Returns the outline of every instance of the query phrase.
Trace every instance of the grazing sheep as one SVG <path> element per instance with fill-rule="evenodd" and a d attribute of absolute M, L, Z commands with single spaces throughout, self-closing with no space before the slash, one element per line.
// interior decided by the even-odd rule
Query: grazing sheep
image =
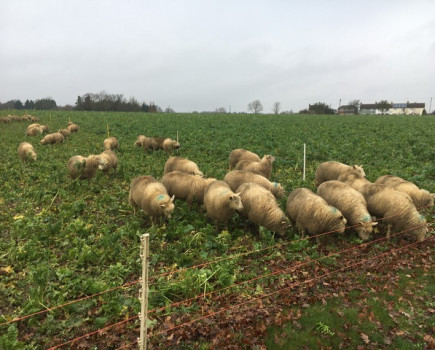
<path fill-rule="evenodd" d="M 365 178 L 361 178 L 359 172 L 358 174 L 354 172 L 345 172 L 338 177 L 337 181 L 339 181 L 345 183 L 349 185 L 356 190 L 360 192 L 361 192 L 362 189 L 364 185 L 371 184 L 369 180 Z"/>
<path fill-rule="evenodd" d="M 331 180 L 337 180 L 340 175 L 347 172 L 351 172 L 356 174 L 360 176 L 360 178 L 365 178 L 365 173 L 362 167 L 357 165 L 350 166 L 339 162 L 333 161 L 327 161 L 329 162 L 324 162 L 320 164 L 316 170 L 315 175 L 315 183 L 317 187 L 323 182 Z"/>
<path fill-rule="evenodd" d="M 261 160 L 260 157 L 256 154 L 250 151 L 239 148 L 232 151 L 231 152 L 229 158 L 229 168 L 230 170 L 234 168 L 239 161 L 244 160 L 255 161 L 259 162 Z"/>
<path fill-rule="evenodd" d="M 26 129 L 26 136 L 35 136 L 39 134 L 42 134 L 43 131 L 41 125 L 37 124 L 30 124 Z"/>
<path fill-rule="evenodd" d="M 213 182 L 206 187 L 204 195 L 204 205 L 206 209 L 208 217 L 212 219 L 225 224 L 225 229 L 228 230 L 228 221 L 235 213 L 235 212 L 243 209 L 243 205 L 239 194 L 232 191 L 226 182 L 220 180 Z"/>
<path fill-rule="evenodd" d="M 163 148 L 164 152 L 168 154 L 172 153 L 172 151 L 180 148 L 180 144 L 176 141 L 170 138 L 165 138 L 163 142 Z"/>
<path fill-rule="evenodd" d="M 17 150 L 20 158 L 21 158 L 23 162 L 30 161 L 36 161 L 37 157 L 36 153 L 33 147 L 30 143 L 26 142 L 21 142 L 19 145 Z"/>
<path fill-rule="evenodd" d="M 72 122 L 69 122 L 67 127 L 68 129 L 71 133 L 76 132 L 78 132 L 79 128 L 80 127 L 76 124 Z"/>
<path fill-rule="evenodd" d="M 141 208 L 146 215 L 150 216 L 151 222 L 154 226 L 154 218 L 165 216 L 170 218 L 174 209 L 174 195 L 170 198 L 164 185 L 153 177 L 149 176 L 140 176 L 133 179 L 130 186 L 129 197 L 129 203 L 134 209 L 134 213 L 136 213 L 136 209 Z"/>
<path fill-rule="evenodd" d="M 378 218 L 383 218 L 382 222 L 387 224 L 387 238 L 389 238 L 392 231 L 397 232 L 405 231 L 405 235 L 414 235 L 417 241 L 422 241 L 425 235 L 428 230 L 424 216 L 419 214 L 411 198 L 408 194 L 398 191 L 384 185 L 371 184 L 364 186 L 363 193 L 367 203 L 367 207 L 370 213 Z"/>
<path fill-rule="evenodd" d="M 327 232 L 334 232 L 343 233 L 347 222 L 341 212 L 336 208 L 327 204 L 325 200 L 307 188 L 298 188 L 291 192 L 287 200 L 286 207 L 286 213 L 290 219 L 301 231 L 301 237 L 303 238 L 307 232 L 312 235 L 316 235 Z M 317 236 L 316 239 L 317 243 L 320 244 L 320 240 Z"/>
<path fill-rule="evenodd" d="M 240 197 L 244 208 L 239 211 L 240 215 L 248 219 L 256 224 L 264 227 L 272 231 L 277 232 L 282 238 L 289 226 L 289 221 L 284 212 L 280 209 L 279 205 L 271 192 L 260 185 L 250 182 L 244 183 L 237 188 L 237 193 L 240 193 Z"/>
<path fill-rule="evenodd" d="M 420 188 L 413 183 L 396 176 L 390 175 L 385 175 L 378 178 L 375 182 L 375 184 L 381 184 L 407 194 L 410 196 L 413 201 L 414 205 L 418 208 L 431 207 L 434 205 L 434 198 L 435 194 L 432 194 L 428 191 Z"/>
<path fill-rule="evenodd" d="M 68 162 L 67 165 L 69 172 L 70 177 L 74 179 L 86 179 L 90 180 L 95 176 L 98 170 L 99 166 L 105 165 L 106 160 L 101 158 L 100 156 L 94 155 L 90 155 L 86 158 L 80 155 L 76 155 L 71 157 Z"/>
<path fill-rule="evenodd" d="M 322 183 L 317 189 L 317 194 L 321 196 L 328 204 L 340 210 L 346 219 L 348 224 L 355 227 L 354 228 L 358 235 L 363 240 L 368 240 L 370 235 L 373 231 L 373 226 L 377 226 L 377 222 L 373 222 L 368 210 L 367 209 L 367 203 L 363 195 L 346 183 L 335 180 L 331 180 Z"/>
<path fill-rule="evenodd" d="M 104 174 L 109 174 L 110 170 L 113 169 L 116 171 L 118 163 L 118 159 L 116 154 L 111 150 L 106 150 L 99 155 L 102 159 L 106 160 L 103 165 L 99 165 L 99 169 L 103 171 Z"/>
<path fill-rule="evenodd" d="M 151 148 L 155 151 L 160 149 L 163 150 L 163 143 L 166 138 L 162 137 L 152 137 L 151 140 Z"/>
<path fill-rule="evenodd" d="M 43 145 L 59 143 L 63 143 L 64 139 L 64 137 L 61 133 L 57 132 L 56 133 L 48 134 L 39 142 Z"/>
<path fill-rule="evenodd" d="M 214 178 L 209 178 L 207 179 L 197 175 L 193 175 L 185 172 L 176 171 L 172 171 L 165 174 L 162 179 L 162 182 L 165 186 L 167 190 L 169 195 L 174 195 L 176 199 L 180 199 L 185 200 L 190 207 L 194 201 L 201 204 L 202 204 L 204 200 L 204 194 L 205 190 L 208 185 L 217 180 Z"/>
<path fill-rule="evenodd" d="M 63 129 L 59 129 L 59 131 L 58 132 L 62 134 L 64 137 L 65 138 L 69 137 L 71 135 L 71 131 L 67 128 Z"/>
<path fill-rule="evenodd" d="M 240 170 L 249 171 L 253 173 L 258 174 L 270 179 L 272 171 L 272 165 L 275 160 L 275 157 L 271 155 L 266 155 L 259 161 L 255 161 L 243 160 L 239 161 L 236 165 L 236 170 Z"/>
<path fill-rule="evenodd" d="M 145 135 L 138 135 L 138 136 L 134 144 L 135 147 L 142 147 L 143 145 L 144 140 L 147 138 Z"/>
<path fill-rule="evenodd" d="M 263 187 L 268 190 L 277 198 L 283 198 L 285 195 L 285 191 L 283 187 L 278 183 L 269 181 L 268 179 L 261 175 L 255 174 L 251 172 L 247 171 L 237 170 L 233 170 L 226 174 L 223 180 L 230 185 L 231 190 L 235 191 L 241 184 L 251 182 L 255 183 Z"/>
<path fill-rule="evenodd" d="M 196 175 L 203 176 L 203 174 L 199 169 L 196 163 L 192 161 L 185 158 L 179 157 L 171 157 L 165 162 L 164 169 L 164 174 L 175 171 L 185 172 L 186 173 Z"/>
<path fill-rule="evenodd" d="M 107 137 L 103 142 L 103 146 L 104 150 L 111 150 L 118 149 L 119 145 L 118 143 L 118 139 L 115 137 Z"/>

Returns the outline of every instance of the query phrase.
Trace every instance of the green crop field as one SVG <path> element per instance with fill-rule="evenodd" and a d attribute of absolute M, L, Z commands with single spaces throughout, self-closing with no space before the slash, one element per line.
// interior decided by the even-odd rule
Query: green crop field
<path fill-rule="evenodd" d="M 270 154 L 276 156 L 271 179 L 282 184 L 288 193 L 301 186 L 315 191 L 314 171 L 321 162 L 334 160 L 349 164 L 362 164 L 369 180 L 374 181 L 381 175 L 392 174 L 406 179 L 431 192 L 435 193 L 435 118 L 431 116 L 346 116 L 211 114 L 168 114 L 32 111 L 53 132 L 66 127 L 69 118 L 81 128 L 62 144 L 40 145 L 41 136 L 27 137 L 24 132 L 29 122 L 0 123 L 0 323 L 6 323 L 0 326 L 0 349 L 41 349 L 60 344 L 82 335 L 133 317 L 139 312 L 138 283 L 16 322 L 7 323 L 15 318 L 27 315 L 137 280 L 142 272 L 139 251 L 141 234 L 150 233 L 150 276 L 174 272 L 151 280 L 149 310 L 157 308 L 234 285 L 295 263 L 322 258 L 318 263 L 278 275 L 266 277 L 178 307 L 171 306 L 149 315 L 152 332 L 159 333 L 148 339 L 153 348 L 232 348 L 292 348 L 291 341 L 285 335 L 307 340 L 310 348 L 337 348 L 341 343 L 336 339 L 347 339 L 343 346 L 382 348 L 391 344 L 404 349 L 410 344 L 422 349 L 433 341 L 434 317 L 433 239 L 387 258 L 354 267 L 365 273 L 342 272 L 335 274 L 336 280 L 316 280 L 284 295 L 276 294 L 262 300 L 263 304 L 254 303 L 169 332 L 161 332 L 209 313 L 268 293 L 274 285 L 281 285 L 323 272 L 330 273 L 343 266 L 343 261 L 358 261 L 410 243 L 396 237 L 388 242 L 382 240 L 352 253 L 325 256 L 362 243 L 354 232 L 331 237 L 318 246 L 314 240 L 300 240 L 296 229 L 290 228 L 282 240 L 263 227 L 258 228 L 236 216 L 230 221 L 229 232 L 219 229 L 207 217 L 203 207 L 176 200 L 172 218 L 155 225 L 140 211 L 134 215 L 128 201 L 129 186 L 134 176 L 149 175 L 161 179 L 167 155 L 162 151 L 146 152 L 133 146 L 138 134 L 179 138 L 181 148 L 173 154 L 195 161 L 206 176 L 222 179 L 228 170 L 228 158 L 231 150 L 240 147 L 261 155 Z M 107 176 L 100 172 L 91 180 L 73 180 L 69 178 L 66 164 L 72 155 L 100 154 L 108 132 L 119 139 L 118 172 Z M 138 320 L 134 319 L 117 327 L 80 340 L 64 348 L 113 349 L 136 341 Z M 295 243 L 177 273 L 177 269 L 291 241 Z M 32 142 L 38 157 L 35 163 L 23 164 L 17 154 L 18 144 L 23 141 Z M 347 324 L 326 316 L 325 308 L 329 305 L 348 319 Z M 358 318 L 364 307 L 357 302 L 364 297 L 372 308 L 373 317 Z M 392 300 L 396 300 L 404 314 L 393 308 L 388 313 L 381 310 Z M 431 227 L 435 218 L 434 207 L 422 211 Z M 307 152 L 306 181 L 303 180 L 303 144 Z M 371 284 L 370 289 L 381 292 L 368 295 L 358 288 Z M 370 240 L 385 237 L 385 230 L 381 227 Z M 412 312 L 401 297 L 410 300 L 414 318 L 406 318 Z M 300 326 L 287 329 L 296 316 Z M 403 291 L 417 290 L 415 299 Z M 377 322 L 383 325 L 376 330 L 368 326 Z M 381 288 L 391 282 L 391 291 Z M 284 197 L 280 203 L 284 210 Z"/>

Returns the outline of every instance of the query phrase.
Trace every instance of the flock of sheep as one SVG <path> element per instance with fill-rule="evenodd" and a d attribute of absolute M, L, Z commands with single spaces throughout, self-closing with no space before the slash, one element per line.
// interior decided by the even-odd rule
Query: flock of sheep
<path fill-rule="evenodd" d="M 355 165 L 351 166 L 333 161 L 324 162 L 318 166 L 315 175 L 316 193 L 306 188 L 295 189 L 288 195 L 284 211 L 277 200 L 286 197 L 286 191 L 280 184 L 270 180 L 275 157 L 267 154 L 261 158 L 255 153 L 240 148 L 232 151 L 229 156 L 229 171 L 221 181 L 215 178 L 205 178 L 196 163 L 185 158 L 170 156 L 165 164 L 162 179 L 158 180 L 151 176 L 138 176 L 131 181 L 128 200 L 135 213 L 140 207 L 154 225 L 157 217 L 170 217 L 175 207 L 174 199 L 185 200 L 190 208 L 193 202 L 203 204 L 209 218 L 223 224 L 228 230 L 228 222 L 236 213 L 254 223 L 283 236 L 291 225 L 295 225 L 301 232 L 303 238 L 306 234 L 317 235 L 327 232 L 337 232 L 342 233 L 348 228 L 354 228 L 361 240 L 368 240 L 380 217 L 387 226 L 387 238 L 393 232 L 406 231 L 411 234 L 419 241 L 423 240 L 428 229 L 424 216 L 420 215 L 417 208 L 422 209 L 434 206 L 434 195 L 410 182 L 395 176 L 387 175 L 382 176 L 373 183 L 366 179 L 363 167 Z M 72 156 L 67 164 L 70 177 L 74 179 L 92 179 L 100 169 L 106 174 L 117 169 L 118 161 L 115 151 L 119 147 L 117 137 L 108 137 L 103 142 L 104 151 L 98 155 L 90 155 L 86 157 L 79 155 Z M 163 150 L 168 154 L 180 147 L 178 142 L 169 138 L 139 136 L 134 145 L 145 150 Z M 78 132 L 79 126 L 70 121 L 67 128 L 45 136 L 39 143 L 44 144 L 60 143 L 73 132 Z M 32 144 L 23 141 L 18 148 L 19 157 L 24 161 L 36 161 L 36 154 Z M 35 123 L 28 126 L 25 135 L 32 136 L 49 131 L 46 126 Z"/>

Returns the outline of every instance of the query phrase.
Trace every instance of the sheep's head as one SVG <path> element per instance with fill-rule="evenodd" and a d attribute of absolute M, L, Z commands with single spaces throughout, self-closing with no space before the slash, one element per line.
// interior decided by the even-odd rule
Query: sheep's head
<path fill-rule="evenodd" d="M 179 149 L 180 147 L 180 143 L 174 140 L 173 139 L 172 144 L 173 149 Z"/>
<path fill-rule="evenodd" d="M 103 164 L 102 157 L 101 157 L 97 155 L 89 155 L 86 159 L 86 166 L 92 168 L 96 168 Z"/>
<path fill-rule="evenodd" d="M 273 164 L 274 160 L 275 162 L 275 157 L 272 155 L 265 155 L 263 158 L 263 160 L 267 160 L 270 164 Z"/>
<path fill-rule="evenodd" d="M 243 209 L 243 205 L 240 197 L 240 193 L 236 193 L 234 194 L 230 194 L 228 198 L 229 198 L 229 206 L 231 209 L 239 211 Z"/>
<path fill-rule="evenodd" d="M 160 194 L 162 195 L 157 196 L 157 199 L 162 202 L 159 203 L 159 207 L 163 215 L 167 217 L 167 218 L 171 218 L 172 214 L 173 211 L 175 207 L 174 203 L 175 195 L 171 196 L 169 199 L 167 195 Z"/>
<path fill-rule="evenodd" d="M 288 228 L 291 227 L 290 221 L 289 220 L 286 216 L 282 216 L 281 220 L 277 229 L 276 230 L 277 234 L 281 237 L 283 237 L 285 234 Z"/>
<path fill-rule="evenodd" d="M 353 165 L 352 168 L 361 175 L 361 178 L 365 178 L 366 176 L 366 175 L 362 166 L 363 165 L 357 166 L 359 165 Z"/>
<path fill-rule="evenodd" d="M 99 170 L 104 170 L 108 167 L 108 163 L 109 163 L 107 159 L 104 157 L 98 156 L 99 160 L 98 158 L 98 166 Z"/>
<path fill-rule="evenodd" d="M 31 151 L 27 152 L 27 159 L 31 161 L 34 160 L 32 161 L 36 161 L 37 157 L 36 153 L 34 151 Z"/>
<path fill-rule="evenodd" d="M 369 239 L 370 234 L 373 232 L 373 228 L 378 224 L 377 222 L 369 221 L 361 221 L 358 226 L 355 227 L 355 231 L 357 232 L 360 239 L 364 241 Z"/>

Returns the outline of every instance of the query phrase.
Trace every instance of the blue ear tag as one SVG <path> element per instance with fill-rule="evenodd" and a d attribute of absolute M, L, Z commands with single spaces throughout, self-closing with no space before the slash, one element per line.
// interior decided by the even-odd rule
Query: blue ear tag
<path fill-rule="evenodd" d="M 158 195 L 157 198 L 157 200 L 163 200 L 164 199 L 164 195 Z"/>

